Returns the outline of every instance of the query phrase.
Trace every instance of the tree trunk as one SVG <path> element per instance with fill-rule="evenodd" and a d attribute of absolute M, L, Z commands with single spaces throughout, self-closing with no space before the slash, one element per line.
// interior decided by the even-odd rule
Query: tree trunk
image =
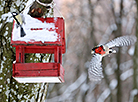
<path fill-rule="evenodd" d="M 47 94 L 48 87 L 48 83 L 39 84 L 39 83 L 34 84 L 28 83 L 30 84 L 18 83 L 12 76 L 12 65 L 14 60 L 15 62 L 15 48 L 11 47 L 11 44 L 10 46 L 12 27 L 13 23 L 7 19 L 11 19 L 11 18 L 8 13 L 12 11 L 11 9 L 21 12 L 20 9 L 21 11 L 24 7 L 23 5 L 26 1 L 30 1 L 28 0 L 22 0 L 22 2 L 18 3 L 19 0 L 15 0 L 12 2 L 13 0 L 4 0 L 6 1 L 0 0 L 0 5 L 2 5 L 0 13 L 1 18 L 0 23 L 1 21 L 0 32 L 0 54 L 0 102 L 22 102 L 20 101 L 27 102 L 44 102 L 46 98 Z M 46 54 L 41 54 L 41 59 L 35 54 L 26 54 L 27 58 L 26 59 L 27 63 L 31 62 L 36 62 L 36 60 L 42 62 L 42 58 L 46 60 L 49 59 L 50 56 Z M 39 0 L 40 2 L 47 3 L 47 4 L 52 2 L 52 0 Z M 41 8 L 42 5 L 39 6 L 41 7 L 36 6 L 35 8 Z M 36 1 L 32 4 L 32 6 L 34 5 Z M 5 15 L 3 18 L 2 15 Z M 42 13 L 42 14 L 43 15 L 45 13 Z M 51 61 L 51 60 L 52 59 L 48 60 Z M 30 10 L 31 12 L 31 7 Z M 42 11 L 45 12 L 44 10 Z M 45 58 L 43 57 L 46 56 Z M 44 8 L 46 8 L 45 6 Z M 15 6 L 12 6 L 13 5 Z"/>
<path fill-rule="evenodd" d="M 121 74 L 120 66 L 121 62 L 121 53 L 120 48 L 119 50 L 116 57 L 117 61 L 117 66 L 118 64 L 116 71 L 115 70 L 117 81 L 118 81 L 117 90 L 117 102 L 122 102 L 122 89 L 121 91 L 122 87 L 122 83 L 120 78 Z M 121 36 L 122 32 L 122 22 L 121 24 L 122 17 L 123 13 L 122 15 L 123 7 L 123 0 L 121 0 L 120 7 L 120 16 L 116 17 L 116 19 L 120 19 L 120 21 L 116 22 L 118 30 L 117 28 L 117 31 L 115 33 L 115 37 Z"/>
<path fill-rule="evenodd" d="M 38 0 L 38 1 L 37 0 L 32 5 L 30 8 L 28 13 L 31 17 L 42 17 L 44 14 L 49 12 L 49 8 L 50 8 L 50 6 L 48 6 L 47 4 L 50 4 L 53 0 Z M 43 4 L 45 4 L 43 5 Z M 39 2 L 38 1 L 39 1 Z M 41 4 L 42 3 L 42 4 Z"/>

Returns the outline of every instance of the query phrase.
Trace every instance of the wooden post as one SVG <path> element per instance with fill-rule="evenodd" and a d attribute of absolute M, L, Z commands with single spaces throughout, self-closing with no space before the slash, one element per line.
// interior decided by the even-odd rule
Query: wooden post
<path fill-rule="evenodd" d="M 54 57 L 55 63 L 59 63 L 59 47 L 55 47 L 54 53 Z"/>

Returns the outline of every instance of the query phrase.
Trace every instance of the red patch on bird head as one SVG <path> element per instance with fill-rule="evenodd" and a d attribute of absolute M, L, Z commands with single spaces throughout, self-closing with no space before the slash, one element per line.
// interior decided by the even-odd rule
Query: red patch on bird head
<path fill-rule="evenodd" d="M 101 54 L 101 55 L 105 54 L 105 51 L 102 45 L 98 47 L 94 50 L 96 54 Z"/>

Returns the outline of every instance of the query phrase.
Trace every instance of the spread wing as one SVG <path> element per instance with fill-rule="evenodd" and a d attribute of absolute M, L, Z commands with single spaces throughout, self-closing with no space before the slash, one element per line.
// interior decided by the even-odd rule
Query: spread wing
<path fill-rule="evenodd" d="M 112 40 L 109 42 L 103 45 L 109 46 L 107 47 L 111 48 L 117 46 L 117 47 L 126 46 L 132 45 L 136 42 L 137 38 L 134 36 L 123 36 L 116 38 L 113 40 Z"/>
<path fill-rule="evenodd" d="M 102 56 L 98 54 L 97 54 L 93 55 L 93 56 L 90 63 L 88 71 L 89 79 L 92 81 L 100 81 L 103 77 L 102 69 L 103 71 L 102 66 L 101 60 L 102 62 Z"/>

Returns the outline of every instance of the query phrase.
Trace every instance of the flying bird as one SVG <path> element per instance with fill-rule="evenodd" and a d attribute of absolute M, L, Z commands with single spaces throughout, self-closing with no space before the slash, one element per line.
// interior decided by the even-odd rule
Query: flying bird
<path fill-rule="evenodd" d="M 102 64 L 101 62 L 103 57 L 109 55 L 113 53 L 116 53 L 116 51 L 111 48 L 116 47 L 118 47 L 127 46 L 135 44 L 135 43 L 137 39 L 135 36 L 120 36 L 122 37 L 118 37 L 113 40 L 110 41 L 104 44 L 99 45 L 95 47 L 91 50 L 91 54 L 93 54 L 92 58 L 90 62 L 90 64 L 88 70 L 89 79 L 92 81 L 99 81 L 104 77 L 102 72 L 103 68 L 102 70 Z"/>
<path fill-rule="evenodd" d="M 20 27 L 21 37 L 24 37 L 26 34 L 22 26 L 22 25 L 24 22 L 23 18 L 24 20 L 23 16 L 22 16 L 19 14 L 15 12 L 12 12 L 12 15 L 17 25 L 17 28 L 19 26 Z"/>

